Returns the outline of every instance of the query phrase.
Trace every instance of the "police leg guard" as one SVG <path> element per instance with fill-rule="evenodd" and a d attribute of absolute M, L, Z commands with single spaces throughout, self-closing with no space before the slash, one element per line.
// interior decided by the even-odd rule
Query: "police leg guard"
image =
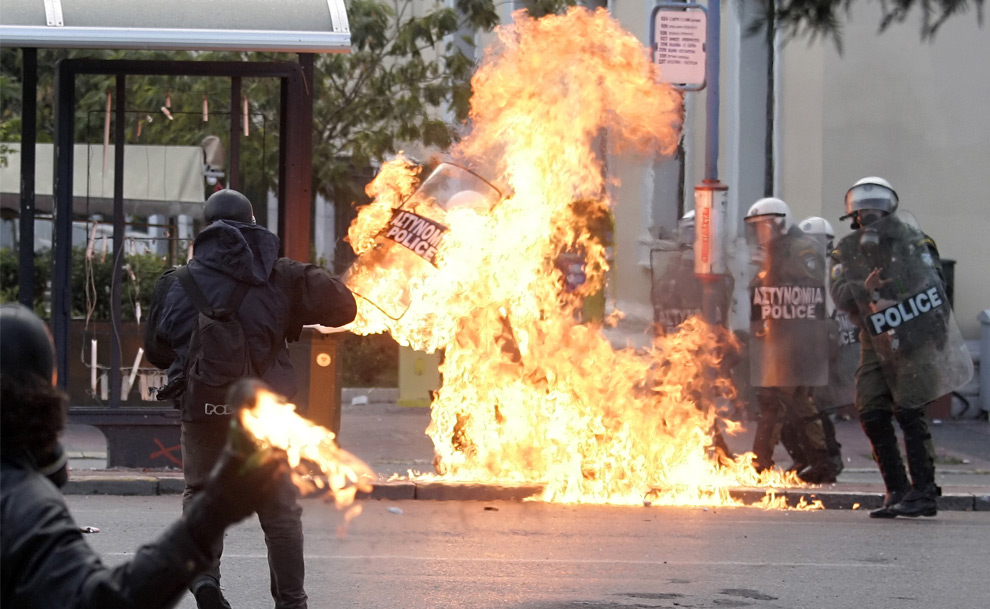
<path fill-rule="evenodd" d="M 908 465 L 912 482 L 912 489 L 901 501 L 891 507 L 891 511 L 900 516 L 916 517 L 921 516 L 935 516 L 937 512 L 937 497 L 941 495 L 941 490 L 935 483 L 934 447 L 923 409 L 899 409 L 895 415 L 903 432 Z"/>
<path fill-rule="evenodd" d="M 821 412 L 819 415 L 821 421 L 825 439 L 826 448 L 828 456 L 834 467 L 836 476 L 841 473 L 844 468 L 844 464 L 841 453 L 841 445 L 837 440 L 835 427 L 830 415 L 826 412 Z"/>
<path fill-rule="evenodd" d="M 793 462 L 788 471 L 798 472 L 805 468 L 811 462 L 807 454 L 806 447 L 802 441 L 801 422 L 790 416 L 787 416 L 781 428 L 780 441 L 791 458 Z"/>
<path fill-rule="evenodd" d="M 874 457 L 884 482 L 886 493 L 882 507 L 870 512 L 871 518 L 892 518 L 897 515 L 890 511 L 890 507 L 901 501 L 910 489 L 910 483 L 901 456 L 892 422 L 892 412 L 877 410 L 860 413 L 860 421 L 865 434 L 871 442 Z"/>
<path fill-rule="evenodd" d="M 757 398 L 760 408 L 760 416 L 754 438 L 753 445 L 754 460 L 753 465 L 758 474 L 774 466 L 773 455 L 775 445 L 778 439 L 778 420 L 781 407 L 779 394 L 771 388 L 757 388 Z"/>

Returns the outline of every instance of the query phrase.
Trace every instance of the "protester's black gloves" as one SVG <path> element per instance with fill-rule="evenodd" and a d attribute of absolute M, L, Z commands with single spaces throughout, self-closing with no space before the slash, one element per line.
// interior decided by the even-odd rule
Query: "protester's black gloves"
<path fill-rule="evenodd" d="M 185 517 L 192 535 L 203 548 L 209 548 L 214 540 L 221 536 L 227 527 L 242 520 L 250 515 L 272 497 L 280 480 L 289 475 L 289 468 L 284 452 L 270 448 L 260 449 L 251 437 L 234 418 L 231 424 L 230 433 L 227 445 L 212 472 L 202 493 L 197 496 L 185 511 Z"/>

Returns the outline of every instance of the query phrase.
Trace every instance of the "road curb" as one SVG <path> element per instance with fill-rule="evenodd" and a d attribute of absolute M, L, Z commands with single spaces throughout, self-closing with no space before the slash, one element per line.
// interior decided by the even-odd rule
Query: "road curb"
<path fill-rule="evenodd" d="M 542 485 L 532 484 L 507 485 L 458 482 L 391 480 L 374 483 L 371 492 L 359 492 L 356 498 L 367 500 L 402 501 L 407 500 L 442 501 L 520 501 L 538 495 L 543 489 Z M 818 501 L 828 510 L 869 510 L 881 507 L 884 493 L 871 491 L 846 491 L 831 489 L 797 488 L 775 489 L 748 487 L 729 488 L 729 496 L 747 506 L 759 505 L 770 490 L 774 491 L 776 497 L 785 499 L 788 506 L 793 507 Z M 62 489 L 65 495 L 106 495 L 131 496 L 175 495 L 183 493 L 184 481 L 180 476 L 98 476 L 74 475 Z M 990 512 L 990 492 L 982 489 L 975 493 L 955 493 L 943 495 L 937 502 L 940 511 L 971 511 Z"/>

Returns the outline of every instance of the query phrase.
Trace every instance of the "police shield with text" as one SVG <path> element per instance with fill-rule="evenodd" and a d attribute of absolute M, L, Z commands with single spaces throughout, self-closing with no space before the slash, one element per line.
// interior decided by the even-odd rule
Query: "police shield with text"
<path fill-rule="evenodd" d="M 792 421 L 797 449 L 790 455 L 796 460 L 793 468 L 802 480 L 809 483 L 835 482 L 836 470 L 828 455 L 821 421 L 812 400 L 812 388 L 825 385 L 828 379 L 827 358 L 822 356 L 828 350 L 828 328 L 825 316 L 825 242 L 814 235 L 806 235 L 792 222 L 789 206 L 778 198 L 764 198 L 753 204 L 746 216 L 747 240 L 754 250 L 753 258 L 758 267 L 750 284 L 750 338 L 751 382 L 756 391 L 760 414 L 753 447 L 756 470 L 762 471 L 773 466 L 772 455 L 785 421 Z"/>
<path fill-rule="evenodd" d="M 923 233 L 910 213 L 898 212 L 898 196 L 889 183 L 880 177 L 867 177 L 854 184 L 846 194 L 846 215 L 841 219 L 850 219 L 854 232 L 840 240 L 832 254 L 831 290 L 836 306 L 849 313 L 860 329 L 861 363 L 856 375 L 855 404 L 864 430 L 869 439 L 887 491 L 883 507 L 870 513 L 872 517 L 935 516 L 940 489 L 935 484 L 935 452 L 925 415 L 927 404 L 967 383 L 973 372 L 972 360 L 957 327 L 943 282 L 938 252 L 932 239 Z M 891 419 L 896 418 L 903 432 L 910 482 L 904 467 Z"/>
<path fill-rule="evenodd" d="M 657 325 L 657 329 L 665 335 L 671 335 L 677 331 L 677 327 L 688 318 L 702 314 L 702 286 L 694 273 L 693 243 L 694 239 L 694 210 L 686 213 L 678 222 L 676 249 L 659 249 L 651 251 L 651 263 L 654 276 L 652 300 L 654 307 L 654 320 Z"/>

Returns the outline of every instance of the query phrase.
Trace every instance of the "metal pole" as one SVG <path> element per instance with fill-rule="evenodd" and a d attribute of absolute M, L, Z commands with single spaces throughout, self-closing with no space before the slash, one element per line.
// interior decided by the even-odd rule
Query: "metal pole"
<path fill-rule="evenodd" d="M 33 309 L 34 297 L 34 243 L 35 189 L 36 127 L 37 89 L 37 49 L 25 47 L 22 51 L 22 107 L 20 180 L 21 184 L 19 229 L 19 272 L 18 276 L 19 302 L 26 307 Z"/>
<path fill-rule="evenodd" d="M 229 152 L 228 180 L 227 187 L 231 189 L 240 190 L 240 143 L 243 126 L 242 120 L 248 119 L 242 116 L 242 81 L 239 76 L 231 77 L 230 101 Z"/>
<path fill-rule="evenodd" d="M 707 28 L 706 33 L 707 42 L 706 55 L 706 151 L 705 174 L 703 184 L 700 188 L 713 191 L 710 196 L 725 188 L 719 183 L 717 166 L 719 149 L 719 108 L 720 102 L 719 89 L 720 45 L 720 0 L 710 0 L 708 4 Z M 703 285 L 702 300 L 702 315 L 708 323 L 713 325 L 719 323 L 716 299 L 717 293 L 715 284 L 722 280 L 722 275 L 706 274 L 701 277 Z M 713 238 L 724 239 L 724 221 L 709 236 Z M 723 244 L 718 243 L 718 250 L 724 254 Z"/>
<path fill-rule="evenodd" d="M 720 26 L 720 0 L 711 0 L 708 5 L 707 29 L 706 72 L 706 154 L 705 181 L 718 182 L 718 177 L 717 165 L 719 148 L 719 106 Z"/>
<path fill-rule="evenodd" d="M 119 73 L 116 77 L 116 98 L 114 124 L 114 170 L 113 259 L 111 286 L 111 325 L 109 387 L 110 408 L 119 408 L 121 399 L 121 356 L 120 339 L 121 313 L 120 309 L 123 254 L 125 238 L 123 199 L 125 128 L 126 76 Z"/>
<path fill-rule="evenodd" d="M 56 118 L 56 132 L 54 152 L 52 279 L 51 322 L 55 345 L 59 387 L 65 391 L 68 386 L 69 354 L 69 325 L 71 317 L 71 279 L 73 192 L 73 173 L 72 169 L 74 130 L 75 74 L 73 64 L 60 61 L 56 66 L 55 78 Z"/>

